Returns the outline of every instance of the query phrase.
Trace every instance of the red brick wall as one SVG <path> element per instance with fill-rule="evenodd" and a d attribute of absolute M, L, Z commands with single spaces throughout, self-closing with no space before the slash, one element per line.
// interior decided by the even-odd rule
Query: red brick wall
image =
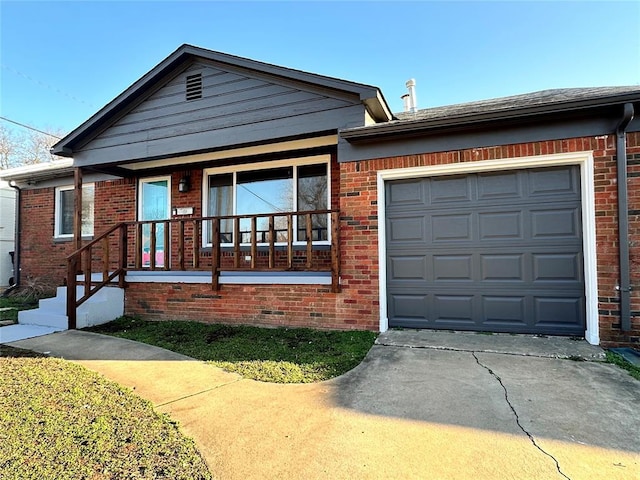
<path fill-rule="evenodd" d="M 65 275 L 66 269 L 65 257 L 72 252 L 72 241 L 54 241 L 54 220 L 55 188 L 45 188 L 34 190 L 23 190 L 20 194 L 21 203 L 20 208 L 20 253 L 21 281 L 23 285 L 33 283 L 52 286 L 61 285 Z"/>
<path fill-rule="evenodd" d="M 182 318 L 213 322 L 217 321 L 271 325 L 290 325 L 345 329 L 356 328 L 377 330 L 379 325 L 377 182 L 377 170 L 582 151 L 594 151 L 595 162 L 596 228 L 600 335 L 603 345 L 622 344 L 637 344 L 640 336 L 640 199 L 640 133 L 628 134 L 629 166 L 628 170 L 632 287 L 632 331 L 624 334 L 620 329 L 618 291 L 617 197 L 614 136 L 591 137 L 462 150 L 338 164 L 332 161 L 332 208 L 339 206 L 341 213 L 340 237 L 341 251 L 341 293 L 333 294 L 324 286 L 282 286 L 224 285 L 219 292 L 212 292 L 208 285 L 137 284 L 128 287 L 126 311 L 161 319 Z M 70 241 L 63 244 L 52 243 L 54 189 L 23 191 L 22 213 L 23 217 L 22 238 L 22 259 L 23 275 L 52 277 L 61 280 L 64 276 L 64 256 L 70 252 Z M 113 182 L 99 182 L 96 186 L 96 234 L 116 221 L 135 220 L 135 180 L 122 180 Z M 191 192 L 177 193 L 178 181 L 184 172 L 178 171 L 172 175 L 173 207 L 194 207 L 194 215 L 201 215 L 201 170 L 191 170 Z"/>
<path fill-rule="evenodd" d="M 343 284 L 343 301 L 357 301 L 358 306 L 372 310 L 373 316 L 369 321 L 359 320 L 366 325 L 376 325 L 378 291 L 377 284 L 378 275 L 376 203 L 377 199 L 376 182 L 378 170 L 435 165 L 583 151 L 593 151 L 595 167 L 596 230 L 600 336 L 603 346 L 627 343 L 637 345 L 640 340 L 640 133 L 630 133 L 627 140 L 631 254 L 632 300 L 632 331 L 625 333 L 620 328 L 618 286 L 619 278 L 618 259 L 616 155 L 614 135 L 510 145 L 380 159 L 342 164 L 341 175 L 342 254 Z"/>

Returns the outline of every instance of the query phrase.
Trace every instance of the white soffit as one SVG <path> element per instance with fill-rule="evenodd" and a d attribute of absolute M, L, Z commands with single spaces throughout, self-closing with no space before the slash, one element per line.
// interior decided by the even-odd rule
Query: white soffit
<path fill-rule="evenodd" d="M 175 165 L 181 165 L 223 159 L 235 158 L 249 156 L 306 149 L 327 146 L 337 145 L 338 138 L 337 135 L 328 135 L 326 136 L 289 141 L 279 143 L 267 144 L 213 152 L 176 157 L 161 160 L 145 161 L 121 165 L 122 168 L 133 170 L 138 170 Z"/>

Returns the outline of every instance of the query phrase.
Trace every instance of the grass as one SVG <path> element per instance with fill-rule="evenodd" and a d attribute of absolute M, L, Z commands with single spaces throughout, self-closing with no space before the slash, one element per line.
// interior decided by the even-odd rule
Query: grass
<path fill-rule="evenodd" d="M 150 403 L 134 395 L 129 391 L 78 365 L 55 358 L 29 358 L 29 352 L 3 347 L 0 360 L 0 477 L 5 480 L 54 479 L 58 480 L 85 479 L 97 480 L 136 479 L 208 479 L 212 478 L 191 440 L 185 438 L 167 416 L 156 413 Z"/>
<path fill-rule="evenodd" d="M 38 299 L 32 298 L 24 298 L 17 296 L 11 296 L 9 297 L 0 297 L 0 321 L 8 320 L 9 321 L 17 322 L 18 315 L 18 311 L 27 309 L 36 308 L 38 305 Z M 4 310 L 6 308 L 9 310 Z"/>
<path fill-rule="evenodd" d="M 238 373 L 246 378 L 275 383 L 307 383 L 325 380 L 341 375 L 359 364 L 372 346 L 377 334 L 369 331 L 323 331 L 299 328 L 265 328 L 246 326 L 234 326 L 182 321 L 152 321 L 126 316 L 114 321 L 88 330 L 154 345 L 198 359 L 207 361 L 228 371 Z"/>
<path fill-rule="evenodd" d="M 640 367 L 634 365 L 626 360 L 620 355 L 610 351 L 606 351 L 606 362 L 613 364 L 627 371 L 631 376 L 637 380 L 640 380 Z"/>

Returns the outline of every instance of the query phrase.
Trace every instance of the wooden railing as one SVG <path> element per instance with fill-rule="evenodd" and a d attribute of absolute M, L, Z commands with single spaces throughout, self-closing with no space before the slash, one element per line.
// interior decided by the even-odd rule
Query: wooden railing
<path fill-rule="evenodd" d="M 125 287 L 125 272 L 133 270 L 165 271 L 210 270 L 212 290 L 220 290 L 220 271 L 225 270 L 273 271 L 331 271 L 331 292 L 339 292 L 339 213 L 336 209 L 311 211 L 211 217 L 194 217 L 119 223 L 67 257 L 67 312 L 70 328 L 76 328 L 76 311 L 79 306 L 117 277 L 119 286 Z M 83 273 L 84 294 L 76 300 L 77 273 Z M 320 257 L 320 253 L 327 250 L 319 245 L 328 245 L 329 256 Z M 92 273 L 101 273 L 100 281 L 92 281 Z M 203 241 L 204 236 L 212 241 Z"/>

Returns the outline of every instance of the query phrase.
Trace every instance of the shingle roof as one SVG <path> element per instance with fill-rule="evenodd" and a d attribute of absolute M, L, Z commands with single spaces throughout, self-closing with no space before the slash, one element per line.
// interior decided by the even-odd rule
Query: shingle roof
<path fill-rule="evenodd" d="M 640 96 L 640 86 L 616 86 L 612 87 L 599 87 L 552 89 L 530 93 L 464 103 L 421 109 L 414 113 L 404 112 L 394 114 L 399 121 L 426 120 L 453 116 L 457 117 L 481 113 L 494 112 L 531 107 L 578 102 L 613 97 L 620 95 L 636 94 Z"/>
<path fill-rule="evenodd" d="M 505 97 L 423 109 L 414 113 L 408 112 L 396 113 L 393 121 L 341 130 L 340 136 L 350 142 L 365 141 L 391 135 L 415 134 L 422 132 L 465 128 L 489 122 L 513 122 L 541 115 L 551 115 L 573 113 L 595 108 L 610 108 L 629 102 L 640 102 L 640 86 L 607 87 L 555 89 Z"/>

